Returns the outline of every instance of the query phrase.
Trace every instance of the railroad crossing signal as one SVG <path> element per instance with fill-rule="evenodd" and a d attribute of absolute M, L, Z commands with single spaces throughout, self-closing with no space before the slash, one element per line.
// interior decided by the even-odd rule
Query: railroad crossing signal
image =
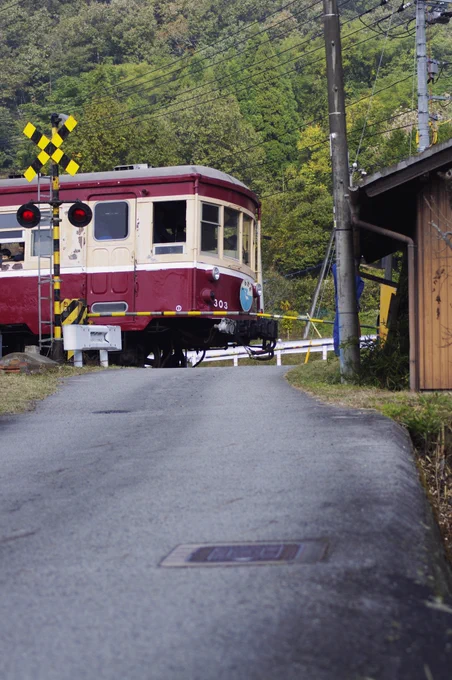
<path fill-rule="evenodd" d="M 66 120 L 50 139 L 40 132 L 33 124 L 29 122 L 22 132 L 39 147 L 41 151 L 35 160 L 23 174 L 30 183 L 48 160 L 51 159 L 70 174 L 75 175 L 79 168 L 79 165 L 68 157 L 60 148 L 63 142 L 78 123 L 72 116 L 69 116 Z"/>
<path fill-rule="evenodd" d="M 30 202 L 19 207 L 16 214 L 16 218 L 19 224 L 23 227 L 28 228 L 32 228 L 36 227 L 39 223 L 41 218 L 41 214 L 39 208 L 35 205 Z"/>

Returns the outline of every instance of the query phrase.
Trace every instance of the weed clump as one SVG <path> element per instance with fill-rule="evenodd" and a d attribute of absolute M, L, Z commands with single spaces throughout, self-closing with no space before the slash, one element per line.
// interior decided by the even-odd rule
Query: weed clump
<path fill-rule="evenodd" d="M 357 379 L 357 383 L 361 385 L 367 385 L 393 391 L 398 391 L 407 389 L 409 385 L 409 358 L 407 350 L 403 346 L 398 337 L 394 337 L 383 345 L 379 339 L 374 340 L 370 339 L 364 342 L 361 347 L 361 356 L 360 369 Z"/>

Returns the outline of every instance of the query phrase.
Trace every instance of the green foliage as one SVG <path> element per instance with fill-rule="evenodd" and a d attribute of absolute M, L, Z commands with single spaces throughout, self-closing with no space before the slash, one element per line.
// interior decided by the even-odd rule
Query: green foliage
<path fill-rule="evenodd" d="M 420 394 L 417 399 L 416 404 L 401 402 L 388 403 L 382 406 L 383 413 L 403 424 L 408 428 L 417 448 L 424 452 L 429 452 L 436 444 L 444 428 L 452 430 L 452 400 L 449 394 L 434 393 L 430 394 Z"/>
<path fill-rule="evenodd" d="M 361 359 L 360 372 L 358 378 L 358 383 L 390 390 L 402 390 L 408 388 L 409 380 L 409 364 L 408 355 L 404 352 L 396 338 L 389 336 L 390 339 L 383 345 L 377 340 L 367 340 L 361 348 Z"/>

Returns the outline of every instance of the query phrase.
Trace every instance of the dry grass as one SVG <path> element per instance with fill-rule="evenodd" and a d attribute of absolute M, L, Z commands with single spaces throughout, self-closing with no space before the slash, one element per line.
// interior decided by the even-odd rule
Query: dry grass
<path fill-rule="evenodd" d="M 452 564 L 452 393 L 426 393 L 416 394 L 404 391 L 396 392 L 371 387 L 356 385 L 344 385 L 338 382 L 338 364 L 336 360 L 331 362 L 320 362 L 295 368 L 288 373 L 288 381 L 294 386 L 302 389 L 323 402 L 332 403 L 352 408 L 377 410 L 406 427 L 412 439 L 421 480 L 431 504 L 443 537 L 446 551 Z"/>
<path fill-rule="evenodd" d="M 36 402 L 43 399 L 56 391 L 62 379 L 100 369 L 96 367 L 75 368 L 68 366 L 62 366 L 55 369 L 48 370 L 42 373 L 32 375 L 0 372 L 0 392 L 1 396 L 0 405 L 0 415 L 15 414 L 34 409 Z"/>

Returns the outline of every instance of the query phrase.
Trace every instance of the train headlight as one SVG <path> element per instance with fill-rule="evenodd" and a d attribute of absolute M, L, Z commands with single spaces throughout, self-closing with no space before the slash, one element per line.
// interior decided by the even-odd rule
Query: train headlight
<path fill-rule="evenodd" d="M 218 267 L 216 266 L 215 265 L 208 273 L 208 278 L 212 281 L 218 281 L 220 278 L 220 271 Z"/>
<path fill-rule="evenodd" d="M 257 297 L 261 297 L 262 295 L 262 285 L 259 283 L 254 286 L 254 296 Z"/>

